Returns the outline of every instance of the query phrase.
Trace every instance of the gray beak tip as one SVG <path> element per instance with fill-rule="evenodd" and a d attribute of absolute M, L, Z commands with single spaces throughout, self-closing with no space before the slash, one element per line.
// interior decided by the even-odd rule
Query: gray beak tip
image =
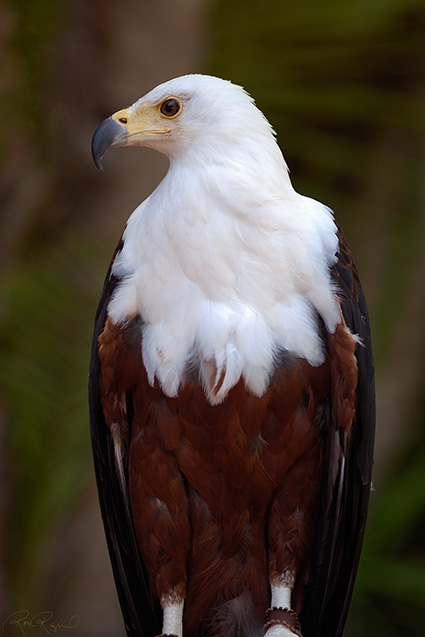
<path fill-rule="evenodd" d="M 110 147 L 116 144 L 122 140 L 128 135 L 127 131 L 120 126 L 111 116 L 102 122 L 98 127 L 95 132 L 92 139 L 91 149 L 94 162 L 99 170 L 103 171 L 102 159 Z"/>
<path fill-rule="evenodd" d="M 101 158 L 97 159 L 94 157 L 93 157 L 95 164 L 99 171 L 104 172 L 104 169 Z"/>

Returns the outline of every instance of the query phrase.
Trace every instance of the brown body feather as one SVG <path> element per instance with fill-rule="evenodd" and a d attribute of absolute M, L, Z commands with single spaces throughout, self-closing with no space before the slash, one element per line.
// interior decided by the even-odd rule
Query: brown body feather
<path fill-rule="evenodd" d="M 212 407 L 196 379 L 188 377 L 177 398 L 169 398 L 158 388 L 149 386 L 141 355 L 141 323 L 137 320 L 126 326 L 117 326 L 108 319 L 100 337 L 101 397 L 106 423 L 113 432 L 115 444 L 128 451 L 129 502 L 138 542 L 147 570 L 153 597 L 186 597 L 185 635 L 196 637 L 207 633 L 208 623 L 220 605 L 249 592 L 259 618 L 263 617 L 269 602 L 269 579 L 278 581 L 283 572 L 297 573 L 298 611 L 302 609 L 303 588 L 309 581 L 311 551 L 318 512 L 325 440 L 323 426 L 330 416 L 329 395 L 336 397 L 331 406 L 335 417 L 343 428 L 350 428 L 354 412 L 357 377 L 353 338 L 342 325 L 328 339 L 328 354 L 322 367 L 314 368 L 303 360 L 282 357 L 267 393 L 261 399 L 248 393 L 241 381 L 222 404 Z M 128 427 L 128 409 L 132 412 L 130 437 Z"/>

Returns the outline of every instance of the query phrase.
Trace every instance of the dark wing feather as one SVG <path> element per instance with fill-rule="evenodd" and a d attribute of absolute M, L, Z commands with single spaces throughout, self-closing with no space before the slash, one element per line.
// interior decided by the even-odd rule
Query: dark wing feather
<path fill-rule="evenodd" d="M 104 328 L 108 304 L 117 282 L 111 271 L 111 263 L 104 285 L 96 316 L 90 365 L 89 392 L 91 435 L 98 492 L 100 505 L 114 577 L 128 637 L 153 637 L 161 632 L 158 609 L 153 609 L 143 564 L 137 545 L 130 516 L 126 488 L 122 485 L 117 472 L 112 439 L 104 417 L 100 395 L 100 377 L 101 371 L 98 350 L 98 339 Z M 114 259 L 121 247 L 121 243 L 115 252 Z"/>
<path fill-rule="evenodd" d="M 352 332 L 361 338 L 363 344 L 358 346 L 356 353 L 358 372 L 356 419 L 349 434 L 338 429 L 338 423 L 332 422 L 328 423 L 327 451 L 321 512 L 316 535 L 315 551 L 312 565 L 313 581 L 307 589 L 301 620 L 302 629 L 304 637 L 338 637 L 342 634 L 353 590 L 364 534 L 371 484 L 375 420 L 375 404 L 374 373 L 368 312 L 358 275 L 348 244 L 340 228 L 338 227 L 339 248 L 338 261 L 332 269 L 332 277 L 338 288 L 342 312 L 346 323 Z"/>

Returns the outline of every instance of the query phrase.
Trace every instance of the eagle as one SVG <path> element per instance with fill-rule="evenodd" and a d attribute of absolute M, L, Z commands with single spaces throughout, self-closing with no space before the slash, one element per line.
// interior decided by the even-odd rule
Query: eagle
<path fill-rule="evenodd" d="M 328 207 L 295 191 L 272 127 L 244 88 L 212 76 L 193 74 L 169 80 L 102 122 L 93 136 L 92 155 L 99 169 L 106 150 L 123 146 L 146 146 L 168 156 L 169 170 L 152 194 L 132 212 L 109 266 L 95 320 L 89 380 L 91 435 L 101 513 L 127 635 L 133 637 L 261 637 L 339 637 L 342 633 L 352 594 L 363 539 L 371 484 L 374 430 L 374 374 L 368 313 L 359 278 L 347 241 Z"/>

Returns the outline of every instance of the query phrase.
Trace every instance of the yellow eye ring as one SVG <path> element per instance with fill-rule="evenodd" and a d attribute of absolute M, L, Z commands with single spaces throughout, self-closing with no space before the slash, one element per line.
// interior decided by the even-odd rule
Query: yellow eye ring
<path fill-rule="evenodd" d="M 182 108 L 182 104 L 178 98 L 174 97 L 167 97 L 161 104 L 159 108 L 160 114 L 168 119 L 176 117 L 180 113 Z"/>

